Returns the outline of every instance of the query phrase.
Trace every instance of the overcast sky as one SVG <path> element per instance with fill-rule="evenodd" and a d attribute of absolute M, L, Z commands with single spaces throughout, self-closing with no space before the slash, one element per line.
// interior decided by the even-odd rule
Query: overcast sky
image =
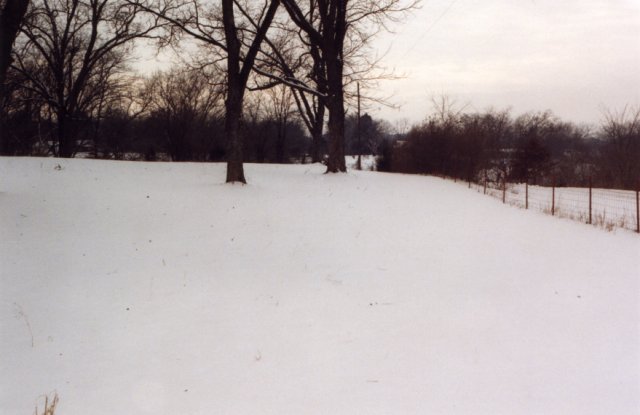
<path fill-rule="evenodd" d="M 405 75 L 405 79 L 382 82 L 381 94 L 394 94 L 393 102 L 401 105 L 400 111 L 376 107 L 370 112 L 393 121 L 405 117 L 414 122 L 422 120 L 431 109 L 430 97 L 446 94 L 462 104 L 469 103 L 468 110 L 483 110 L 491 106 L 500 109 L 512 107 L 514 114 L 549 109 L 562 118 L 580 123 L 597 123 L 601 118 L 603 107 L 619 111 L 625 104 L 640 105 L 640 0 L 424 0 L 421 8 L 408 17 L 405 23 L 396 26 L 396 33 L 382 35 L 376 43 L 380 50 L 390 50 L 385 58 L 386 65 Z"/>

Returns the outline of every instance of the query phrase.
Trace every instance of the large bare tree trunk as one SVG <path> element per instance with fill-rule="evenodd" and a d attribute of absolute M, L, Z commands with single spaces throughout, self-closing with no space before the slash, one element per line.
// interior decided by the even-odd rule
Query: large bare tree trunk
<path fill-rule="evenodd" d="M 338 53 L 327 53 L 328 57 L 327 62 L 327 74 L 328 90 L 329 96 L 327 100 L 327 104 L 329 112 L 329 142 L 327 166 L 327 173 L 346 172 L 345 153 L 345 140 L 344 136 L 345 128 L 345 119 L 342 71 L 342 61 L 337 57 Z"/>
<path fill-rule="evenodd" d="M 29 3 L 29 0 L 6 0 L 4 8 L 0 12 L 0 88 L 4 85 L 6 73 L 11 63 L 11 55 L 13 44 L 16 38 Z"/>
<path fill-rule="evenodd" d="M 242 142 L 239 129 L 242 112 L 244 89 L 246 84 L 241 73 L 240 52 L 240 43 L 238 38 L 233 9 L 234 5 L 232 0 L 222 0 L 223 19 L 227 49 L 227 95 L 225 103 L 225 131 L 227 143 L 227 172 L 226 183 L 240 182 L 247 184 L 244 176 Z"/>
<path fill-rule="evenodd" d="M 240 122 L 242 109 L 244 86 L 235 85 L 230 78 L 229 82 L 228 93 L 226 103 L 225 131 L 227 142 L 227 171 L 226 182 L 240 182 L 246 184 L 243 166 L 243 142 L 240 135 Z"/>
<path fill-rule="evenodd" d="M 244 93 L 249 75 L 253 67 L 256 56 L 274 17 L 279 4 L 279 0 L 271 0 L 270 4 L 258 29 L 249 49 L 241 63 L 241 43 L 238 37 L 234 14 L 234 0 L 222 0 L 222 13 L 227 55 L 227 90 L 225 128 L 227 139 L 227 175 L 226 182 L 237 182 L 246 183 L 243 167 L 243 141 L 240 135 L 239 126 L 242 112 Z"/>
<path fill-rule="evenodd" d="M 12 62 L 11 56 L 13 45 L 21 25 L 29 3 L 29 0 L 6 0 L 4 7 L 0 12 L 0 102 L 5 101 L 5 85 L 6 73 Z M 10 154 L 11 150 L 8 137 L 6 133 L 6 117 L 3 109 L 0 109 L 0 154 Z"/>
<path fill-rule="evenodd" d="M 292 0 L 282 0 L 289 15 L 296 25 L 308 35 L 308 41 L 312 48 L 312 52 L 316 66 L 316 74 L 320 75 L 318 81 L 323 81 L 322 72 L 326 71 L 326 92 L 327 97 L 325 103 L 329 112 L 329 142 L 327 166 L 327 173 L 346 172 L 344 126 L 344 91 L 343 78 L 344 43 L 347 27 L 347 0 L 327 0 L 316 3 L 312 2 L 308 4 L 309 10 L 306 14 L 300 7 L 299 2 Z"/>
<path fill-rule="evenodd" d="M 71 123 L 72 121 L 63 110 L 58 112 L 57 133 L 58 147 L 57 156 L 64 158 L 71 158 L 73 154 L 74 150 L 74 145 L 75 143 L 71 136 L 72 136 L 71 132 L 72 128 Z"/>
<path fill-rule="evenodd" d="M 328 122 L 329 136 L 328 156 L 327 165 L 327 173 L 346 172 L 345 155 L 344 124 L 344 111 L 343 102 L 340 100 L 329 99 L 329 124 Z"/>

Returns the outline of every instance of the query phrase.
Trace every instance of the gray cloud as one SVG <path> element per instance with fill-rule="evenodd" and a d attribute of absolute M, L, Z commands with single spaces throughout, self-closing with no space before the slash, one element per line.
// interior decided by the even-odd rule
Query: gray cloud
<path fill-rule="evenodd" d="M 637 74 L 640 67 L 640 1 L 573 1 L 532 0 L 528 1 L 486 0 L 481 1 L 459 0 L 451 6 L 451 1 L 434 1 L 426 3 L 393 34 L 385 35 L 378 44 L 383 48 L 390 48 L 385 62 L 407 76 L 403 80 L 381 83 L 381 93 L 386 94 L 393 92 L 397 101 L 404 104 L 401 112 L 381 109 L 378 114 L 390 118 L 408 117 L 415 120 L 422 119 L 430 109 L 429 95 L 449 94 L 460 101 L 470 102 L 477 110 L 490 106 L 501 108 L 512 106 L 515 113 L 549 109 L 564 118 L 579 122 L 598 122 L 602 107 L 620 108 L 626 104 L 637 105 L 640 101 L 640 78 Z"/>

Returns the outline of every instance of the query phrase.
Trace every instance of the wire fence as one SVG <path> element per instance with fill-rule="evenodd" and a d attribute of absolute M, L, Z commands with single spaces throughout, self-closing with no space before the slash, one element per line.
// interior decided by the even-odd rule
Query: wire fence
<path fill-rule="evenodd" d="M 627 190 L 607 189 L 588 187 L 583 188 L 573 187 L 540 186 L 530 185 L 526 183 L 486 182 L 478 183 L 469 182 L 468 186 L 484 194 L 500 199 L 503 203 L 523 208 L 543 212 L 551 215 L 574 220 L 611 230 L 615 228 L 621 228 L 630 230 L 640 233 L 640 195 L 638 190 L 633 191 Z"/>

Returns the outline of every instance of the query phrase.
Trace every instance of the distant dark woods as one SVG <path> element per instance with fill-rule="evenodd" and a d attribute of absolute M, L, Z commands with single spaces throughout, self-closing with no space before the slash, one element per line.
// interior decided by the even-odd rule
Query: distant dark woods
<path fill-rule="evenodd" d="M 379 170 L 448 176 L 466 181 L 500 183 L 504 180 L 535 185 L 588 186 L 590 181 L 594 186 L 635 190 L 640 186 L 640 111 L 627 109 L 619 113 L 605 113 L 603 123 L 598 127 L 579 126 L 559 119 L 550 112 L 530 113 L 513 118 L 508 111 L 489 111 L 482 113 L 466 113 L 453 111 L 444 105 L 436 113 L 395 141 L 386 143 L 381 150 Z"/>

